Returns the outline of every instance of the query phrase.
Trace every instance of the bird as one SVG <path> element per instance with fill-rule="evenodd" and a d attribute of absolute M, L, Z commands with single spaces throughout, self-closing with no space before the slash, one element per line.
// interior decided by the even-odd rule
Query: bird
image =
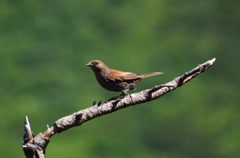
<path fill-rule="evenodd" d="M 111 99 L 110 100 L 116 99 L 122 96 L 124 96 L 124 97 L 128 95 L 127 91 L 129 90 L 133 90 L 135 85 L 139 82 L 144 78 L 152 76 L 164 74 L 161 72 L 154 72 L 146 74 L 136 74 L 131 72 L 127 72 L 113 69 L 110 68 L 101 61 L 99 60 L 93 60 L 86 64 L 86 66 L 89 66 L 93 71 L 98 82 L 101 86 L 107 90 L 112 91 L 119 92 L 123 92 L 118 96 L 114 97 Z"/>

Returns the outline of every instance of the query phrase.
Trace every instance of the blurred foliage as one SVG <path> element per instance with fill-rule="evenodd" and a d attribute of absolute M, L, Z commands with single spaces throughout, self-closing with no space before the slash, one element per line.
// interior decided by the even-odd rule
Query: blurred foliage
<path fill-rule="evenodd" d="M 239 65 L 240 51 L 240 1 L 206 0 L 199 1 L 181 0 L 165 0 L 161 1 L 153 0 L 130 0 L 77 1 L 73 0 L 63 1 L 1 0 L 0 5 L 0 46 L 0 109 L 1 157 L 7 158 L 14 157 L 25 157 L 22 150 L 23 124 L 25 115 L 29 117 L 32 129 L 37 134 L 46 130 L 46 124 L 52 125 L 55 120 L 92 105 L 92 101 L 106 100 L 118 94 L 114 92 L 109 92 L 100 87 L 96 81 L 92 71 L 84 65 L 93 59 L 100 59 L 112 68 L 139 73 L 162 71 L 164 75 L 145 79 L 135 87 L 139 91 L 157 84 L 165 83 L 193 68 L 199 64 L 216 56 L 217 61 L 211 68 L 181 88 L 155 101 L 132 107 L 95 119 L 78 127 L 67 131 L 53 137 L 46 151 L 47 157 L 77 157 L 100 158 L 112 157 L 163 158 L 237 158 L 240 154 L 240 132 L 239 97 L 240 91 L 237 83 L 240 76 Z"/>

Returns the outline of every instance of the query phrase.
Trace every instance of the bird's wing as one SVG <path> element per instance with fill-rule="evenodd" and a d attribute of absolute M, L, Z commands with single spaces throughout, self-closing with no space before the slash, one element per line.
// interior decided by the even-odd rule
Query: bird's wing
<path fill-rule="evenodd" d="M 125 80 L 133 80 L 141 78 L 141 76 L 137 74 L 129 72 L 125 72 L 120 75 L 118 76 L 121 78 Z"/>
<path fill-rule="evenodd" d="M 121 81 L 128 80 L 132 80 L 141 78 L 141 76 L 130 72 L 127 72 L 115 70 L 112 69 L 108 76 L 109 81 L 110 80 L 117 81 L 115 80 Z"/>

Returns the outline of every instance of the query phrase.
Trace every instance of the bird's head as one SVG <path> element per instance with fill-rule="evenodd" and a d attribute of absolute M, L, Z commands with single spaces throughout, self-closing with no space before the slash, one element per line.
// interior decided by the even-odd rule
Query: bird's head
<path fill-rule="evenodd" d="M 97 71 L 108 70 L 109 69 L 102 61 L 98 60 L 93 60 L 91 61 L 87 64 L 85 65 L 88 66 L 95 72 Z"/>

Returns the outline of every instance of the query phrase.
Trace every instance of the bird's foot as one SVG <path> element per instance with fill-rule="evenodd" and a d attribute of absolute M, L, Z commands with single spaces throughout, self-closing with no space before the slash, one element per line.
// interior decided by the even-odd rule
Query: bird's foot
<path fill-rule="evenodd" d="M 119 96 L 120 97 L 124 95 L 122 93 L 121 95 L 114 97 L 113 97 L 106 101 L 107 102 L 109 102 L 113 100 L 120 100 Z"/>
<path fill-rule="evenodd" d="M 122 94 L 118 95 L 120 96 L 113 97 L 106 102 L 108 102 L 114 100 L 118 100 L 116 99 L 120 100 L 120 97 L 124 96 L 123 97 L 123 98 L 129 95 L 129 94 L 124 91 L 123 90 Z M 131 96 L 129 97 L 131 98 Z M 133 99 L 131 99 L 131 100 L 132 100 Z"/>
<path fill-rule="evenodd" d="M 132 96 L 130 94 L 126 94 L 130 97 L 131 101 L 131 103 L 133 103 Z"/>
<path fill-rule="evenodd" d="M 119 96 L 115 97 L 113 97 L 106 101 L 109 102 L 110 101 L 119 99 Z"/>

